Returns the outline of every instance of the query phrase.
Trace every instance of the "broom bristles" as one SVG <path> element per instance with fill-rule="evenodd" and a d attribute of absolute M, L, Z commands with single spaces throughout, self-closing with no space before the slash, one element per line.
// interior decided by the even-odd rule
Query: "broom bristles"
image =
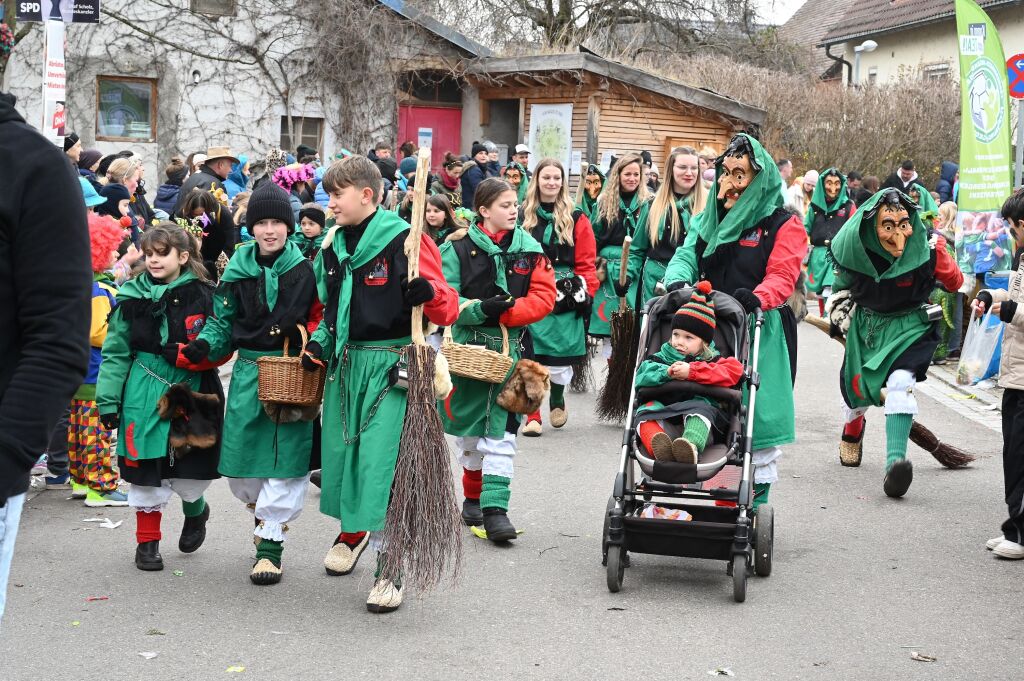
<path fill-rule="evenodd" d="M 915 420 L 912 425 L 910 439 L 916 445 L 927 451 L 943 466 L 952 469 L 962 468 L 974 461 L 976 457 L 952 445 L 941 442 L 934 433 Z"/>
<path fill-rule="evenodd" d="M 609 363 L 606 381 L 598 395 L 596 410 L 597 415 L 600 419 L 610 421 L 620 421 L 625 418 L 630 398 L 629 392 L 631 388 L 639 341 L 636 331 L 636 319 L 633 309 L 613 313 L 611 324 L 612 355 Z"/>
<path fill-rule="evenodd" d="M 461 519 L 456 499 L 448 449 L 435 400 L 433 383 L 435 356 L 433 348 L 423 345 L 411 345 L 406 349 L 408 362 L 408 401 L 384 532 L 384 553 L 381 575 L 393 581 L 400 576 L 402 582 L 421 592 L 429 591 L 449 576 L 454 583 L 460 570 L 462 551 Z"/>
<path fill-rule="evenodd" d="M 589 337 L 585 337 L 585 352 L 583 357 L 576 362 L 572 364 L 573 372 L 573 377 L 569 385 L 570 392 L 577 393 L 583 393 L 587 392 L 592 381 L 592 368 L 591 363 L 592 359 L 596 354 L 596 344 L 592 343 Z"/>

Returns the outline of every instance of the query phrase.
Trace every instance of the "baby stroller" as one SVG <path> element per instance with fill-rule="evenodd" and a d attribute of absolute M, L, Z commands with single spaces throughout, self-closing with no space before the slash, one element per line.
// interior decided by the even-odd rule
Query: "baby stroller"
<path fill-rule="evenodd" d="M 710 295 L 715 305 L 717 324 L 714 342 L 720 354 L 743 360 L 748 399 L 744 405 L 740 385 L 733 389 L 674 380 L 665 385 L 637 390 L 634 378 L 623 436 L 620 463 L 605 515 L 602 548 L 609 591 L 620 591 L 630 552 L 722 560 L 733 579 L 733 594 L 736 602 L 744 602 L 749 570 L 762 577 L 771 573 L 774 529 L 772 507 L 763 503 L 752 516 L 753 470 L 751 459 L 754 413 L 759 378 L 757 368 L 763 313 L 756 310 L 753 340 L 750 344 L 747 313 L 735 299 L 716 290 Z M 637 436 L 637 406 L 654 399 L 667 405 L 684 400 L 684 395 L 703 395 L 721 402 L 730 420 L 724 443 L 711 440 L 696 464 L 656 461 Z M 690 298 L 693 288 L 684 288 L 650 300 L 642 314 L 637 364 L 658 351 L 670 339 L 672 316 Z M 640 517 L 647 503 L 690 513 L 691 520 Z M 739 467 L 739 486 L 713 487 L 707 483 L 728 466 Z"/>

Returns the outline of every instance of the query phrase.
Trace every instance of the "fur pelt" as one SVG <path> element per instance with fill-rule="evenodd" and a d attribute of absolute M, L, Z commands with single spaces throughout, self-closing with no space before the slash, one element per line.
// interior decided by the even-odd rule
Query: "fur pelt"
<path fill-rule="evenodd" d="M 320 406 L 319 404 L 308 407 L 303 407 L 265 402 L 261 402 L 264 410 L 268 417 L 276 423 L 289 423 L 301 421 L 312 421 L 316 419 L 320 412 Z"/>
<path fill-rule="evenodd" d="M 553 312 L 558 313 L 576 310 L 587 306 L 587 293 L 584 280 L 579 276 L 573 276 L 560 279 L 556 282 L 556 301 L 554 307 Z"/>
<path fill-rule="evenodd" d="M 435 352 L 434 391 L 436 400 L 444 400 L 451 392 L 453 385 L 451 377 L 449 364 L 444 354 L 440 352 Z"/>
<path fill-rule="evenodd" d="M 516 364 L 510 376 L 504 385 L 497 399 L 497 405 L 512 413 L 523 414 L 533 413 L 539 409 L 545 396 L 550 388 L 550 378 L 548 369 L 542 365 L 534 361 L 526 359 L 519 359 Z"/>
<path fill-rule="evenodd" d="M 193 392 L 187 383 L 179 383 L 170 386 L 167 392 L 158 401 L 158 413 L 161 419 L 170 421 L 168 442 L 176 458 L 180 458 L 194 449 L 208 449 L 216 445 L 219 438 L 223 414 L 223 407 L 217 395 Z"/>
<path fill-rule="evenodd" d="M 447 242 L 460 240 L 466 237 L 468 233 L 468 228 L 460 228 L 455 230 L 446 236 L 445 241 Z"/>

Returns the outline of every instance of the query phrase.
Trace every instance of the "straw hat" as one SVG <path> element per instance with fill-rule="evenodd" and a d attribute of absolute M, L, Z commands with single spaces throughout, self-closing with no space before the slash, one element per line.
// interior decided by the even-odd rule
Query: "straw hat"
<path fill-rule="evenodd" d="M 239 163 L 239 159 L 237 158 L 231 153 L 230 148 L 225 146 L 226 147 L 211 147 L 207 150 L 205 162 L 208 163 L 223 158 L 230 159 L 234 163 Z"/>

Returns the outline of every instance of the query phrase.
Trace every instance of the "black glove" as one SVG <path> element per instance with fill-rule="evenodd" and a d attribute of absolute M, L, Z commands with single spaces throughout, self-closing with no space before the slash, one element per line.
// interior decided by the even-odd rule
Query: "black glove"
<path fill-rule="evenodd" d="M 196 364 L 201 362 L 206 359 L 210 351 L 210 346 L 208 342 L 200 338 L 189 343 L 182 349 L 182 353 L 191 363 Z"/>
<path fill-rule="evenodd" d="M 762 304 L 758 296 L 748 289 L 744 288 L 740 288 L 733 293 L 733 297 L 741 304 L 748 313 L 752 313 L 757 309 L 761 308 Z"/>
<path fill-rule="evenodd" d="M 669 293 L 686 287 L 689 285 L 684 281 L 676 281 L 666 285 L 666 289 Z"/>
<path fill-rule="evenodd" d="M 630 281 L 628 279 L 624 285 L 620 283 L 618 279 L 613 281 L 613 287 L 615 292 L 617 296 L 622 297 L 627 297 L 630 285 Z"/>
<path fill-rule="evenodd" d="M 497 318 L 504 312 L 512 308 L 515 303 L 515 299 L 506 295 L 498 295 L 481 301 L 480 306 L 481 311 L 487 318 Z"/>
<path fill-rule="evenodd" d="M 301 362 L 304 370 L 310 372 L 314 372 L 319 368 L 321 368 L 325 365 L 320 360 L 322 356 L 322 347 L 317 341 L 311 341 L 307 343 L 305 351 L 301 357 Z"/>
<path fill-rule="evenodd" d="M 119 417 L 118 413 L 114 412 L 115 413 L 101 414 L 99 418 L 104 429 L 109 431 L 117 429 L 119 425 Z"/>
<path fill-rule="evenodd" d="M 976 297 L 976 300 L 981 303 L 984 307 L 984 313 L 990 310 L 993 304 L 993 298 L 991 293 L 986 290 L 981 290 Z"/>
<path fill-rule="evenodd" d="M 172 366 L 176 366 L 179 355 L 180 345 L 177 343 L 168 343 L 163 346 L 161 353 L 166 362 Z"/>
<path fill-rule="evenodd" d="M 1001 303 L 999 317 L 1002 322 L 1007 323 L 1011 323 L 1016 313 L 1018 305 L 1015 301 L 1006 301 Z"/>
<path fill-rule="evenodd" d="M 435 293 L 433 288 L 429 281 L 421 276 L 414 279 L 402 282 L 403 298 L 405 303 L 410 306 L 416 306 L 421 305 L 432 300 Z"/>

